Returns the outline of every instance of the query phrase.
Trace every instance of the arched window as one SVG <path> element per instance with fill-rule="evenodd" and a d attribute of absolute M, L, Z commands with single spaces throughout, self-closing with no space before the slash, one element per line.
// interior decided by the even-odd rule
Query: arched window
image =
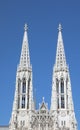
<path fill-rule="evenodd" d="M 25 108 L 26 98 L 26 80 L 27 79 L 23 78 L 22 83 L 22 87 L 21 100 L 21 108 Z"/>
<path fill-rule="evenodd" d="M 22 89 L 22 93 L 26 93 L 26 81 L 24 77 L 23 82 Z"/>
<path fill-rule="evenodd" d="M 64 81 L 65 80 L 61 79 L 61 93 L 64 93 Z"/>
<path fill-rule="evenodd" d="M 61 108 L 65 108 L 64 97 L 64 95 L 61 95 Z"/>
<path fill-rule="evenodd" d="M 22 95 L 22 108 L 25 108 L 25 95 Z"/>
<path fill-rule="evenodd" d="M 65 104 L 64 91 L 64 80 L 65 79 L 61 78 L 61 84 L 60 82 L 61 86 L 61 108 L 65 108 Z"/>

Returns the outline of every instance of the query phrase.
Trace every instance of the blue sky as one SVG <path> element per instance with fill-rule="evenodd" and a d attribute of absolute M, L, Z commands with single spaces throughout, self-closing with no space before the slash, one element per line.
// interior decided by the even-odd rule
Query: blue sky
<path fill-rule="evenodd" d="M 52 71 L 55 60 L 56 50 L 57 40 L 58 30 L 57 32 L 58 24 L 61 23 L 64 31 L 62 31 L 63 37 L 66 56 L 68 66 L 69 65 L 72 87 L 73 98 L 75 111 L 79 129 L 80 129 L 80 96 L 80 81 L 79 77 L 80 71 L 80 21 L 80 1 L 78 0 L 66 0 L 68 1 L 60 0 L 62 1 L 56 0 L 16 0 L 12 1 L 10 0 L 4 1 L 6 0 L 0 0 L 0 125 L 7 125 L 9 121 L 11 115 L 15 86 L 16 74 L 17 64 L 18 66 L 21 51 L 23 35 L 24 31 L 24 24 L 27 23 L 28 25 L 28 34 L 30 53 L 31 63 L 33 67 L 33 79 L 34 93 L 35 93 L 37 108 L 38 106 L 38 102 L 39 104 L 42 100 L 43 95 L 45 97 L 45 101 L 48 102 L 48 106 L 50 107 L 51 94 L 52 78 Z"/>

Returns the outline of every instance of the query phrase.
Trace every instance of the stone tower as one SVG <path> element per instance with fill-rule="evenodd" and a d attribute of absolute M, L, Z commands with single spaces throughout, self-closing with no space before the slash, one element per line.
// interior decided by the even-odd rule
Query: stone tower
<path fill-rule="evenodd" d="M 23 41 L 22 45 L 22 49 L 21 53 L 20 62 L 17 69 L 16 80 L 15 94 L 14 99 L 13 105 L 12 114 L 10 121 L 9 129 L 11 130 L 16 129 L 14 130 L 24 128 L 27 130 L 28 126 L 29 128 L 29 123 L 31 110 L 34 110 L 33 94 L 32 78 L 32 67 L 30 63 L 29 48 L 28 41 L 27 30 L 27 26 L 25 23 L 24 32 Z"/>
<path fill-rule="evenodd" d="M 68 66 L 67 66 L 65 54 L 63 41 L 62 34 L 62 28 L 60 23 L 58 29 L 59 30 L 58 35 L 57 47 L 56 58 L 55 64 L 53 70 L 52 85 L 52 89 L 51 106 L 51 112 L 52 110 L 57 120 L 57 128 L 59 128 L 59 130 L 77 130 L 75 115 L 74 110 L 73 102 L 72 97 L 71 84 L 69 72 Z"/>
<path fill-rule="evenodd" d="M 33 94 L 32 75 L 32 67 L 30 63 L 29 49 L 27 31 L 27 26 L 25 23 L 24 32 L 24 33 L 22 45 L 22 49 L 21 53 L 20 62 L 17 69 L 16 79 L 16 83 L 14 99 L 12 113 L 9 125 L 9 130 L 77 130 L 77 124 L 75 116 L 73 102 L 72 97 L 71 84 L 68 66 L 67 66 L 65 54 L 63 41 L 62 34 L 62 28 L 60 23 L 58 29 L 59 30 L 58 35 L 57 47 L 56 58 L 55 64 L 53 69 L 52 84 L 52 85 L 51 106 L 49 111 L 47 103 L 45 103 L 44 98 L 41 104 L 39 104 L 39 109 L 37 110 L 36 111 L 33 98 Z"/>

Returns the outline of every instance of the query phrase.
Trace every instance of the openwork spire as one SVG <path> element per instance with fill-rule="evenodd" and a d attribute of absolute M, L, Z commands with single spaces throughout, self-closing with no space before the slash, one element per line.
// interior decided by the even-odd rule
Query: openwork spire
<path fill-rule="evenodd" d="M 23 39 L 22 48 L 20 60 L 20 67 L 22 68 L 26 67 L 30 67 L 30 62 L 29 49 L 28 41 L 27 30 L 28 29 L 27 24 L 25 24 L 24 29 L 24 34 Z"/>
<path fill-rule="evenodd" d="M 57 47 L 56 58 L 56 63 L 55 64 L 56 68 L 60 69 L 66 67 L 66 61 L 64 48 L 62 34 L 62 27 L 60 23 L 58 29 L 59 30 L 58 35 Z"/>

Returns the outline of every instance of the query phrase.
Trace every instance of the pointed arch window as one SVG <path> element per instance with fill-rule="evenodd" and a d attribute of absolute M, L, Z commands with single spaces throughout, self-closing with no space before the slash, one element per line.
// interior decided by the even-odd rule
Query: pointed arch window
<path fill-rule="evenodd" d="M 61 78 L 60 86 L 61 90 L 61 108 L 64 109 L 65 107 L 65 102 L 64 89 L 64 80 L 65 79 Z"/>
<path fill-rule="evenodd" d="M 61 95 L 61 108 L 65 108 L 64 97 L 64 95 Z"/>
<path fill-rule="evenodd" d="M 64 81 L 62 77 L 61 82 L 61 93 L 64 93 Z"/>
<path fill-rule="evenodd" d="M 22 95 L 22 108 L 25 108 L 25 95 Z"/>
<path fill-rule="evenodd" d="M 26 93 L 26 79 L 24 77 L 23 82 L 22 89 L 22 93 Z"/>
<path fill-rule="evenodd" d="M 21 98 L 20 96 L 21 102 L 21 108 L 25 109 L 23 108 L 25 108 L 26 100 L 26 79 L 24 77 L 22 80 L 22 85 L 21 96 L 20 94 Z"/>

